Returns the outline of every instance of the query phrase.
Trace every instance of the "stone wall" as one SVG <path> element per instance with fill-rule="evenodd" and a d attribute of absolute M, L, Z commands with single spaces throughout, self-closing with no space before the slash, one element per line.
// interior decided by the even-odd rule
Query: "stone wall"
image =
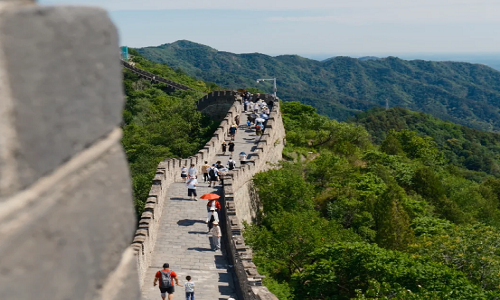
<path fill-rule="evenodd" d="M 231 90 L 224 90 L 220 91 L 215 91 L 210 93 L 206 95 L 201 99 L 197 103 L 197 109 L 203 113 L 210 115 L 215 121 L 219 121 L 223 120 L 228 110 L 233 104 L 237 93 Z"/>
<path fill-rule="evenodd" d="M 223 192 L 224 218 L 226 230 L 226 235 L 228 244 L 226 248 L 228 250 L 236 273 L 240 297 L 245 300 L 274 300 L 278 299 L 266 287 L 262 286 L 262 276 L 258 273 L 252 260 L 253 256 L 251 249 L 245 243 L 242 234 L 242 221 L 252 222 L 259 208 L 258 196 L 253 188 L 252 179 L 255 174 L 273 168 L 282 158 L 282 152 L 284 145 L 285 133 L 278 101 L 275 101 L 266 128 L 265 133 L 258 142 L 256 153 L 242 168 L 230 173 L 224 180 Z"/>
<path fill-rule="evenodd" d="M 120 144 L 121 134 L 120 123 L 124 99 L 118 51 L 117 31 L 104 10 L 73 7 L 38 7 L 30 1 L 0 1 L 0 299 L 60 299 L 115 300 L 138 299 L 140 295 L 137 271 L 133 253 L 129 246 L 136 226 L 130 179 L 126 158 Z"/>
<path fill-rule="evenodd" d="M 232 104 L 229 109 L 225 111 L 225 116 L 220 125 L 208 143 L 194 156 L 184 159 L 169 159 L 161 162 L 158 166 L 156 174 L 146 204 L 145 211 L 142 215 L 139 221 L 139 226 L 136 232 L 132 245 L 136 257 L 137 267 L 139 271 L 140 283 L 144 282 L 146 272 L 151 263 L 152 256 L 157 237 L 160 220 L 166 199 L 167 191 L 169 185 L 180 179 L 180 170 L 182 166 L 189 166 L 192 162 L 199 170 L 205 161 L 213 162 L 217 160 L 216 155 L 221 152 L 221 147 L 222 141 L 228 138 L 229 129 L 235 116 L 240 114 L 242 110 L 241 98 L 232 92 Z M 213 96 L 204 101 L 211 101 L 216 102 L 221 99 Z M 229 96 L 224 92 L 222 101 L 226 101 Z"/>
<path fill-rule="evenodd" d="M 178 90 L 195 90 L 189 87 L 178 83 L 161 77 L 157 75 L 138 68 L 122 60 L 121 59 L 121 64 L 127 69 L 135 73 L 140 77 L 150 81 L 153 83 L 157 84 L 158 83 L 162 83 L 166 84 L 168 92 L 172 92 Z"/>

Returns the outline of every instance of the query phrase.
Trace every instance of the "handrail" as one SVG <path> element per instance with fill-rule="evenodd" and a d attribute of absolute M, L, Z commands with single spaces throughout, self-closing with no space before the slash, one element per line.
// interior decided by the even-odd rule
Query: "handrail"
<path fill-rule="evenodd" d="M 157 75 L 135 67 L 128 63 L 123 60 L 121 60 L 122 65 L 127 69 L 149 80 L 164 83 L 174 89 L 188 91 L 186 90 L 190 90 L 195 91 L 195 89 L 189 87 L 173 81 L 169 80 Z"/>

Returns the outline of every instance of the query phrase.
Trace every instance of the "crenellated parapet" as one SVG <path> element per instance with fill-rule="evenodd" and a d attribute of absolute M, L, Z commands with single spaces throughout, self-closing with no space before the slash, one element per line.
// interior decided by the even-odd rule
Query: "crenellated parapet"
<path fill-rule="evenodd" d="M 265 132 L 257 143 L 255 152 L 250 160 L 239 169 L 231 172 L 225 177 L 223 189 L 224 195 L 223 201 L 225 206 L 226 234 L 229 243 L 228 247 L 238 282 L 241 296 L 245 300 L 275 300 L 278 298 L 262 285 L 263 276 L 259 274 L 253 261 L 253 254 L 251 248 L 245 244 L 242 234 L 243 221 L 251 223 L 260 209 L 258 196 L 253 186 L 252 179 L 254 175 L 274 167 L 281 160 L 285 139 L 285 133 L 278 101 L 275 101 L 267 123 Z"/>
<path fill-rule="evenodd" d="M 229 130 L 235 116 L 240 114 L 242 110 L 242 105 L 241 98 L 234 93 L 231 93 L 232 100 L 232 104 L 229 109 L 225 111 L 225 116 L 213 136 L 196 155 L 183 159 L 174 158 L 165 160 L 159 163 L 146 203 L 145 210 L 141 216 L 132 245 L 135 255 L 139 273 L 140 283 L 144 282 L 145 276 L 147 269 L 150 265 L 157 238 L 160 221 L 166 200 L 167 190 L 170 185 L 180 179 L 180 170 L 182 166 L 188 166 L 193 163 L 199 170 L 205 161 L 215 161 L 217 154 L 221 152 L 221 145 L 224 140 L 228 138 Z M 213 95 L 204 101 L 209 102 L 217 102 L 217 96 Z M 222 92 L 221 97 L 229 96 Z"/>

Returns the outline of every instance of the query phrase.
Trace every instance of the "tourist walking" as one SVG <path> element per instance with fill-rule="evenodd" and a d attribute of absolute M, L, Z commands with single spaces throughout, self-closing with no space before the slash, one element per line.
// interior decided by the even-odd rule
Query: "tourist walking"
<path fill-rule="evenodd" d="M 219 226 L 218 227 L 219 222 L 218 221 L 214 221 L 213 224 L 213 228 L 211 229 L 212 239 L 214 247 L 214 249 L 212 250 L 216 251 L 221 250 L 221 230 Z"/>
<path fill-rule="evenodd" d="M 177 274 L 173 271 L 169 269 L 169 264 L 164 262 L 163 266 L 163 270 L 158 271 L 155 275 L 154 286 L 156 286 L 159 280 L 159 287 L 161 294 L 162 299 L 164 300 L 166 299 L 166 295 L 168 292 L 168 300 L 173 300 L 174 286 L 174 280 L 177 286 L 181 286 L 177 278 Z"/>
<path fill-rule="evenodd" d="M 236 168 L 236 163 L 232 158 L 231 156 L 227 164 L 229 170 L 232 170 Z"/>
<path fill-rule="evenodd" d="M 184 182 L 186 182 L 188 175 L 188 168 L 187 170 L 186 166 L 183 166 L 181 169 L 181 178 L 182 178 Z"/>
<path fill-rule="evenodd" d="M 202 171 L 204 179 L 204 183 L 207 183 L 205 182 L 209 181 L 208 169 L 210 168 L 210 164 L 209 166 L 208 161 L 205 161 L 203 166 L 202 167 Z"/>
<path fill-rule="evenodd" d="M 227 145 L 225 141 L 223 141 L 222 144 L 222 152 L 224 156 L 225 154 L 225 153 L 227 150 Z"/>
<path fill-rule="evenodd" d="M 209 201 L 207 204 L 207 213 L 208 211 L 207 217 L 207 222 L 206 220 L 207 224 L 213 216 L 216 221 L 218 221 L 219 220 L 218 215 L 219 210 L 220 212 L 221 207 L 220 202 L 216 200 L 209 200 Z"/>
<path fill-rule="evenodd" d="M 215 222 L 215 214 L 211 214 L 213 215 L 210 215 L 210 218 L 208 222 L 207 221 L 208 232 L 209 234 L 212 229 L 213 227 L 213 222 Z"/>
<path fill-rule="evenodd" d="M 233 140 L 235 139 L 235 135 L 237 131 L 237 127 L 235 123 L 233 123 L 229 129 L 231 139 Z"/>
<path fill-rule="evenodd" d="M 240 122 L 240 116 L 238 115 L 236 116 L 235 116 L 234 120 L 236 124 L 236 126 L 239 126 Z"/>
<path fill-rule="evenodd" d="M 234 150 L 235 146 L 236 145 L 232 142 L 234 141 L 230 141 L 228 145 L 229 149 L 229 151 L 231 155 L 232 156 L 235 149 Z"/>
<path fill-rule="evenodd" d="M 246 112 L 248 108 L 249 102 L 247 98 L 244 102 L 244 112 Z"/>
<path fill-rule="evenodd" d="M 211 168 L 208 169 L 210 181 L 209 179 L 209 187 L 211 187 L 213 185 L 215 188 L 215 185 L 218 180 L 218 171 L 214 163 Z"/>
<path fill-rule="evenodd" d="M 197 177 L 198 173 L 198 171 L 195 167 L 195 164 L 191 164 L 189 169 L 188 170 L 188 177 L 191 178 Z"/>
<path fill-rule="evenodd" d="M 262 135 L 262 127 L 260 125 L 256 125 L 255 128 L 256 135 L 258 136 Z"/>
<path fill-rule="evenodd" d="M 195 284 L 192 280 L 191 276 L 186 276 L 186 278 L 187 282 L 184 284 L 186 296 L 186 300 L 195 300 L 195 295 L 194 297 L 195 289 Z"/>
<path fill-rule="evenodd" d="M 197 201 L 198 200 L 197 198 L 196 187 L 198 184 L 198 182 L 196 176 L 192 177 L 190 177 L 190 178 L 186 183 L 188 190 L 188 197 L 191 197 L 191 200 Z"/>

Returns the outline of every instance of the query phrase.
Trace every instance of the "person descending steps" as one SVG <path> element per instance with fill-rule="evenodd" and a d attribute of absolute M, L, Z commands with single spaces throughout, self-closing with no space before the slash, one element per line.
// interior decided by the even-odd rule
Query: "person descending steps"
<path fill-rule="evenodd" d="M 159 287 L 161 294 L 162 299 L 164 300 L 166 299 L 166 295 L 168 292 L 168 300 L 173 300 L 173 294 L 175 290 L 174 287 L 174 279 L 177 285 L 183 287 L 179 283 L 177 276 L 175 272 L 169 269 L 169 264 L 164 262 L 163 270 L 158 271 L 155 276 L 154 282 L 154 286 L 156 286 L 159 280 Z"/>

